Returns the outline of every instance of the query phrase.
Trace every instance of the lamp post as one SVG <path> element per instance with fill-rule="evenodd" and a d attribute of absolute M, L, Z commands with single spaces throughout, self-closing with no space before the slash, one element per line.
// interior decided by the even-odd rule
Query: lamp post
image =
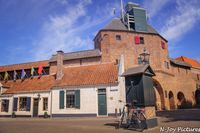
<path fill-rule="evenodd" d="M 148 51 L 147 52 L 146 48 L 143 48 L 143 50 L 141 54 L 140 55 L 141 60 L 142 64 L 145 64 L 143 65 L 148 64 L 149 64 L 149 59 L 150 55 Z"/>

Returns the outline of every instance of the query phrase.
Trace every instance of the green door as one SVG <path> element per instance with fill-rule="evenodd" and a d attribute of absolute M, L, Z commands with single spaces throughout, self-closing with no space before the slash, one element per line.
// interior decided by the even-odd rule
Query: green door
<path fill-rule="evenodd" d="M 99 116 L 106 115 L 107 115 L 107 108 L 106 93 L 106 89 L 98 89 L 98 114 Z"/>

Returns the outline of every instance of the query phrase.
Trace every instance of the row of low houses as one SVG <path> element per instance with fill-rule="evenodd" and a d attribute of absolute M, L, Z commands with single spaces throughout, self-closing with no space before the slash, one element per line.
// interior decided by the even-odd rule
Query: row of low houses
<path fill-rule="evenodd" d="M 118 70 L 118 66 L 113 63 L 106 63 L 104 64 L 95 65 L 63 68 L 63 73 L 59 73 L 62 75 L 52 75 L 35 76 L 35 77 L 23 80 L 9 81 L 3 81 L 1 84 L 1 100 L 0 108 L 1 108 L 0 116 L 11 116 L 13 112 L 18 116 L 43 116 L 45 112 L 49 115 L 53 117 L 68 116 L 107 116 L 115 114 L 115 111 L 119 109 L 119 95 Z M 63 77 L 59 80 L 59 76 Z"/>

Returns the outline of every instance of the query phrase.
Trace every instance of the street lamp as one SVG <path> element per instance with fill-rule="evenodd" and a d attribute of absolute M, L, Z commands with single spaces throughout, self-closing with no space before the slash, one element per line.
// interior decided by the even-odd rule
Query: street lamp
<path fill-rule="evenodd" d="M 146 48 L 143 48 L 143 50 L 141 54 L 140 55 L 140 59 L 141 57 L 142 64 L 149 64 L 149 59 L 150 55 L 148 51 L 147 52 Z"/>

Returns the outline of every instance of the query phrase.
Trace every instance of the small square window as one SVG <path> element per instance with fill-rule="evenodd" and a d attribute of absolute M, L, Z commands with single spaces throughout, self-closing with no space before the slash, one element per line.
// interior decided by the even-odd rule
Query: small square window
<path fill-rule="evenodd" d="M 116 35 L 116 40 L 121 40 L 121 36 L 120 35 Z"/>
<path fill-rule="evenodd" d="M 165 61 L 165 68 L 169 69 L 169 62 Z"/>
<path fill-rule="evenodd" d="M 140 37 L 140 44 L 144 44 L 144 37 Z"/>
<path fill-rule="evenodd" d="M 135 36 L 135 44 L 137 45 L 141 44 L 144 44 L 144 38 L 145 37 Z"/>
<path fill-rule="evenodd" d="M 165 43 L 162 41 L 161 40 L 161 45 L 162 49 L 166 49 Z"/>

